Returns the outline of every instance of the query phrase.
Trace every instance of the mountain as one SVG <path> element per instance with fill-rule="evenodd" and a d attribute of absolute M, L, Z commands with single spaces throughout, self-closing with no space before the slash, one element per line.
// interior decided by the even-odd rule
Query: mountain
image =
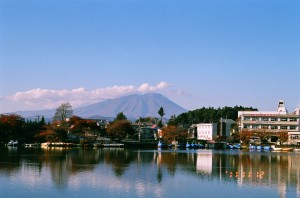
<path fill-rule="evenodd" d="M 115 118 L 118 113 L 123 112 L 126 117 L 131 120 L 134 120 L 140 117 L 145 117 L 149 116 L 154 117 L 159 117 L 158 112 L 159 108 L 163 106 L 165 113 L 164 119 L 165 118 L 169 119 L 172 114 L 178 115 L 184 112 L 188 111 L 167 98 L 161 94 L 155 93 L 149 93 L 142 95 L 135 94 L 113 99 L 109 99 L 101 102 L 78 108 L 74 108 L 74 115 L 84 118 L 99 118 L 111 120 Z M 51 121 L 55 113 L 55 109 L 50 110 L 26 111 L 19 111 L 15 113 L 20 115 L 26 119 L 36 120 L 39 116 L 44 116 L 47 121 Z"/>
<path fill-rule="evenodd" d="M 33 120 L 40 119 L 42 115 L 43 117 L 44 115 L 44 117 L 47 123 L 48 122 L 52 121 L 52 119 L 55 113 L 55 109 L 48 110 L 47 109 L 45 110 L 26 111 L 18 111 L 13 113 L 20 115 L 27 120 Z"/>
<path fill-rule="evenodd" d="M 130 119 L 136 119 L 139 117 L 145 117 L 149 116 L 154 117 L 159 117 L 158 112 L 159 108 L 163 106 L 165 113 L 165 118 L 169 118 L 172 114 L 178 115 L 184 112 L 187 112 L 187 110 L 178 105 L 162 95 L 163 94 L 152 93 L 141 95 L 135 94 L 126 96 L 115 99 L 109 99 L 102 102 L 97 103 L 83 107 L 74 109 L 74 114 L 83 117 L 93 117 L 99 115 L 107 117 L 116 117 L 117 113 L 123 112 L 126 117 Z"/>

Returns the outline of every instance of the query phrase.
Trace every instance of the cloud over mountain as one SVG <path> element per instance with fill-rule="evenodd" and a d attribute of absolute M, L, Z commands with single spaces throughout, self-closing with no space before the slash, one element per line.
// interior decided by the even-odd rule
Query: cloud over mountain
<path fill-rule="evenodd" d="M 161 94 L 157 93 L 147 93 L 145 94 L 133 94 L 120 97 L 112 99 L 108 99 L 103 101 L 80 107 L 74 109 L 74 115 L 79 116 L 83 118 L 103 118 L 110 119 L 114 118 L 120 112 L 124 113 L 128 119 L 133 120 L 137 119 L 140 117 L 148 117 L 146 116 L 155 117 L 159 117 L 158 112 L 159 108 L 163 106 L 165 114 L 164 118 L 170 118 L 171 115 L 178 115 L 182 113 L 188 111 Z M 55 112 L 55 108 L 50 110 L 21 111 L 15 112 L 20 115 L 27 119 L 35 119 L 39 116 L 44 116 L 47 121 L 51 121 Z"/>

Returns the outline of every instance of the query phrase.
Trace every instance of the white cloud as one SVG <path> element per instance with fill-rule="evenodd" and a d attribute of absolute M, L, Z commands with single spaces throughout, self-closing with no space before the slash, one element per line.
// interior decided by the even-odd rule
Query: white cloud
<path fill-rule="evenodd" d="M 144 83 L 138 87 L 137 91 L 142 92 L 155 92 L 155 91 L 167 89 L 167 88 L 171 85 L 165 82 L 161 82 L 159 83 L 158 84 L 154 86 L 150 86 L 148 83 Z"/>
<path fill-rule="evenodd" d="M 6 101 L 7 100 L 15 102 L 22 103 L 31 109 L 48 109 L 55 108 L 64 102 L 68 102 L 74 107 L 90 104 L 108 99 L 119 97 L 130 94 L 137 93 L 160 92 L 168 92 L 171 85 L 165 82 L 161 82 L 157 84 L 152 86 L 147 83 L 144 83 L 139 86 L 127 85 L 129 86 L 120 86 L 116 85 L 111 87 L 101 88 L 93 90 L 87 90 L 84 88 L 80 88 L 69 90 L 65 89 L 59 90 L 41 89 L 41 88 L 34 89 L 27 91 L 22 92 L 18 92 L 13 95 L 6 97 Z"/>

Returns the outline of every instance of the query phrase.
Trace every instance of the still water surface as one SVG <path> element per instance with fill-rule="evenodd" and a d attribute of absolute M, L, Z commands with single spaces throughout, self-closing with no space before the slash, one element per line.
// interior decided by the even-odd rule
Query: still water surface
<path fill-rule="evenodd" d="M 300 153 L 290 152 L 252 152 L 233 150 L 137 150 L 100 148 L 96 149 L 57 149 L 8 148 L 0 148 L 0 197 L 120 197 L 228 197 L 232 198 L 275 197 L 300 197 Z"/>

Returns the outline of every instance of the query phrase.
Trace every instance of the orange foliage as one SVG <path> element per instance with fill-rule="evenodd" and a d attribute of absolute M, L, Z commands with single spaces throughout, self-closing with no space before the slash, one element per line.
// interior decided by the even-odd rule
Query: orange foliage
<path fill-rule="evenodd" d="M 162 138 L 169 143 L 174 140 L 183 141 L 186 137 L 187 139 L 188 134 L 187 130 L 179 127 L 173 126 L 171 126 L 173 125 L 165 127 L 162 131 Z"/>

